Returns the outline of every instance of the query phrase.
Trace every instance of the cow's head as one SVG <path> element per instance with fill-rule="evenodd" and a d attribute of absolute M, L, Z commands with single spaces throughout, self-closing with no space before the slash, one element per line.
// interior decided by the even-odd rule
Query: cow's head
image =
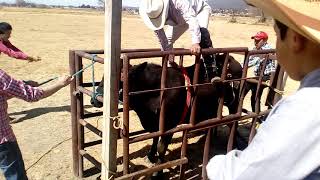
<path fill-rule="evenodd" d="M 103 102 L 98 101 L 97 98 L 98 96 L 102 96 L 103 98 L 104 88 L 104 77 L 103 77 L 100 83 L 96 89 L 94 95 L 94 97 L 91 97 L 91 103 L 94 107 L 101 108 L 103 106 Z M 123 70 L 121 67 L 121 73 L 119 81 L 119 92 L 118 90 L 119 103 L 122 103 L 123 99 Z M 131 70 L 131 67 L 133 66 L 129 65 L 129 74 Z"/>

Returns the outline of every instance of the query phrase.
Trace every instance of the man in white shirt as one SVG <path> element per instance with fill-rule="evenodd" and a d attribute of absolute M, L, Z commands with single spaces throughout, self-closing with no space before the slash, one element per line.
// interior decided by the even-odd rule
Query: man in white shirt
<path fill-rule="evenodd" d="M 275 23 L 274 27 L 277 37 L 277 59 L 279 64 L 284 67 L 289 76 L 293 79 L 301 82 L 300 87 L 296 93 L 289 97 L 283 99 L 276 104 L 264 123 L 260 127 L 255 137 L 246 149 L 242 151 L 234 150 L 225 155 L 218 155 L 213 157 L 207 166 L 207 172 L 209 179 L 220 180 L 297 180 L 299 179 L 312 180 L 320 179 L 320 113 L 319 109 L 320 105 L 320 1 L 294 0 L 245 0 L 250 4 L 260 8 L 275 18 Z"/>
<path fill-rule="evenodd" d="M 173 43 L 187 30 L 189 30 L 191 35 L 192 43 L 190 50 L 194 53 L 200 53 L 200 46 L 201 36 L 200 27 L 208 28 L 209 16 L 211 12 L 211 8 L 210 7 L 205 0 L 191 0 L 193 1 L 185 0 L 142 0 L 139 9 L 140 16 L 141 16 L 148 28 L 154 30 L 160 42 L 162 50 L 171 50 L 173 47 Z M 164 25 L 168 25 L 167 32 L 166 30 L 166 34 L 164 30 Z"/>
<path fill-rule="evenodd" d="M 192 54 L 199 54 L 202 48 L 208 48 L 212 47 L 212 43 L 210 38 L 210 34 L 207 29 L 211 12 L 211 7 L 208 5 L 207 0 L 142 0 L 140 5 L 139 10 L 140 15 L 147 27 L 154 31 L 159 40 L 162 50 L 171 50 L 175 41 L 180 38 L 185 31 L 189 30 L 191 37 L 192 44 L 190 48 Z M 215 66 L 214 57 L 212 56 L 204 56 L 204 61 L 207 68 L 208 73 L 214 70 L 212 66 Z M 171 65 L 175 66 L 174 59 L 170 57 L 169 61 Z M 166 32 L 164 30 L 164 25 L 167 25 Z"/>

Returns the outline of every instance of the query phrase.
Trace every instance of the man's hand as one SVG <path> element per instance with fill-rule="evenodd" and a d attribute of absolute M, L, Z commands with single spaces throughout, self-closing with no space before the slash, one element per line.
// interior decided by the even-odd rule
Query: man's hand
<path fill-rule="evenodd" d="M 69 75 L 64 75 L 66 76 L 61 76 L 58 80 L 58 81 L 51 85 L 43 88 L 42 87 L 43 91 L 43 97 L 41 98 L 45 98 L 48 97 L 52 95 L 64 87 L 68 85 L 72 82 L 74 78 L 73 77 Z"/>
<path fill-rule="evenodd" d="M 34 62 L 41 61 L 41 57 L 37 56 L 37 57 L 28 56 L 30 57 L 27 58 L 28 62 Z"/>
<path fill-rule="evenodd" d="M 72 82 L 74 78 L 71 76 L 64 75 L 66 76 L 62 76 L 59 78 L 57 83 L 62 87 L 64 87 L 68 85 Z"/>
<path fill-rule="evenodd" d="M 191 48 L 190 49 L 191 53 L 195 55 L 197 55 L 201 53 L 201 48 L 199 44 L 197 42 L 196 44 L 192 44 Z"/>

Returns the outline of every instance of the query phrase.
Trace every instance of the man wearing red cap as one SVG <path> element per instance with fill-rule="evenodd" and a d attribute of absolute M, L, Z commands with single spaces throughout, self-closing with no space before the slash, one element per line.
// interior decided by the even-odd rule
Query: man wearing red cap
<path fill-rule="evenodd" d="M 269 43 L 268 45 L 268 37 L 267 33 L 263 32 L 264 31 L 260 31 L 255 35 L 250 38 L 253 39 L 254 39 L 254 43 L 255 47 L 252 49 L 257 50 L 264 50 L 273 49 Z M 258 76 L 260 75 L 260 71 L 264 58 L 260 56 L 251 56 L 249 59 L 249 67 L 255 66 L 254 73 L 257 77 Z M 271 72 L 274 72 L 275 70 L 275 64 L 273 60 L 268 60 L 267 63 L 266 68 L 264 72 L 265 80 L 267 80 L 270 78 Z"/>
<path fill-rule="evenodd" d="M 272 48 L 268 43 L 268 35 L 266 32 L 260 31 L 255 34 L 255 35 L 250 38 L 255 40 L 254 41 L 254 45 L 256 46 L 252 49 L 257 50 L 263 50 L 272 49 Z M 265 57 L 260 55 L 253 55 L 249 57 L 249 65 L 247 66 L 251 67 L 254 66 L 254 75 L 258 77 L 259 77 L 263 66 L 263 64 Z M 251 89 L 251 104 L 252 110 L 254 113 L 255 109 L 256 98 L 257 88 L 257 83 L 247 82 L 245 90 L 245 96 Z M 266 81 L 270 79 L 271 73 L 275 71 L 275 61 L 271 59 L 267 59 L 266 67 L 263 73 L 263 81 Z M 266 86 L 262 86 L 262 87 L 258 93 L 259 100 L 262 95 L 264 87 Z M 260 101 L 259 103 L 258 112 L 260 111 Z"/>

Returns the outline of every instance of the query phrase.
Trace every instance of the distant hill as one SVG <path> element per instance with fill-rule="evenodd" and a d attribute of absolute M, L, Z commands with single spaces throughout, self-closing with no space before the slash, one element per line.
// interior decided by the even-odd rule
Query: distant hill
<path fill-rule="evenodd" d="M 248 5 L 243 1 L 245 0 L 208 0 L 209 3 L 211 7 L 215 9 L 218 8 L 228 9 L 229 8 L 241 9 L 248 8 Z"/>

